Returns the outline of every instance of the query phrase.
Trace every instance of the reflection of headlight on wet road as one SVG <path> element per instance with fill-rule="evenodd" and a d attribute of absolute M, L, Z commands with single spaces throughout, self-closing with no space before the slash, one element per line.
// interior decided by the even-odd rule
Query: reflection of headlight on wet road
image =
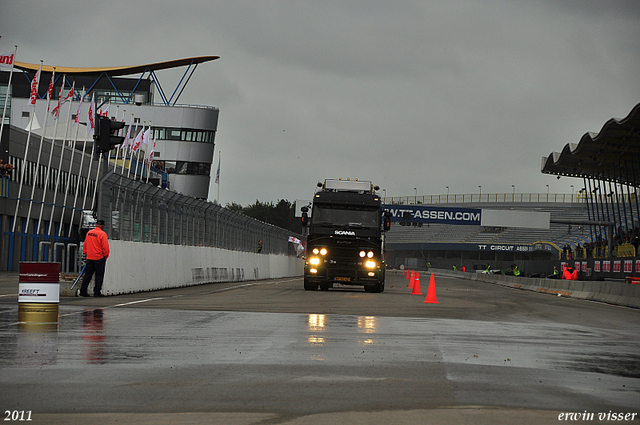
<path fill-rule="evenodd" d="M 363 329 L 364 329 L 366 333 L 374 333 L 376 330 L 377 326 L 376 321 L 376 317 L 374 316 L 366 316 L 362 317 L 358 317 L 358 328 Z"/>
<path fill-rule="evenodd" d="M 326 316 L 322 314 L 310 314 L 308 317 L 308 324 L 310 329 L 314 331 L 320 330 L 324 329 Z"/>

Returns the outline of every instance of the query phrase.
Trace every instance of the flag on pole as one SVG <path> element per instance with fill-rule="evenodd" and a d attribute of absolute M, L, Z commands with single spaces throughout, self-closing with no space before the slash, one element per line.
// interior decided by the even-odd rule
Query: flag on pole
<path fill-rule="evenodd" d="M 38 95 L 38 87 L 42 66 L 42 62 L 40 66 L 40 67 L 32 80 L 31 85 L 30 102 L 28 103 L 32 106 L 36 104 L 36 102 Z"/>
<path fill-rule="evenodd" d="M 215 183 L 218 184 L 219 184 L 220 170 L 220 155 L 218 158 L 218 165 L 216 174 Z"/>
<path fill-rule="evenodd" d="M 149 127 L 144 133 L 141 142 L 141 144 L 149 144 L 150 135 L 150 131 L 151 127 L 149 125 Z"/>
<path fill-rule="evenodd" d="M 59 115 L 59 114 L 61 106 L 72 98 L 74 93 L 74 87 L 72 86 L 68 94 L 63 98 L 62 98 L 64 91 L 65 82 L 65 78 L 63 76 L 63 80 L 60 92 L 57 106 L 51 111 L 52 114 L 55 120 Z"/>
<path fill-rule="evenodd" d="M 50 102 L 53 96 L 53 91 L 55 75 L 55 69 L 54 67 L 52 74 L 50 82 L 48 89 L 47 95 L 48 103 L 48 109 L 50 106 Z M 49 109 L 46 111 L 49 112 Z"/>
<path fill-rule="evenodd" d="M 95 126 L 95 111 L 94 94 L 92 93 L 91 103 L 90 103 L 88 112 L 87 127 L 87 132 L 90 136 L 94 134 Z"/>
<path fill-rule="evenodd" d="M 14 57 L 14 53 L 6 53 L 4 54 L 0 54 L 0 70 L 3 70 L 10 71 L 13 69 Z"/>
<path fill-rule="evenodd" d="M 138 149 L 139 149 L 142 142 L 142 138 L 144 137 L 144 126 L 139 133 L 138 131 L 138 133 L 135 138 L 131 149 L 132 151 L 137 153 Z"/>
<path fill-rule="evenodd" d="M 128 147 L 130 140 L 130 138 L 132 126 L 131 120 L 130 122 L 126 132 L 125 138 L 122 144 L 122 148 L 124 149 Z"/>
<path fill-rule="evenodd" d="M 149 156 L 149 161 L 148 159 L 149 164 L 151 164 L 153 160 L 156 146 L 156 140 L 155 135 L 154 135 L 152 147 Z"/>
<path fill-rule="evenodd" d="M 84 89 L 83 87 L 83 91 L 81 94 L 79 103 L 78 107 L 74 121 L 73 125 L 75 126 L 76 125 L 79 123 L 80 116 L 82 108 L 83 101 L 84 95 Z"/>
<path fill-rule="evenodd" d="M 135 126 L 131 135 L 129 142 L 129 148 L 130 152 L 133 151 L 134 146 L 136 137 L 137 137 L 138 133 L 137 126 L 138 128 L 138 123 L 136 122 Z"/>
<path fill-rule="evenodd" d="M 106 107 L 101 107 L 98 113 L 99 115 L 107 117 L 109 116 L 109 105 L 108 103 Z"/>

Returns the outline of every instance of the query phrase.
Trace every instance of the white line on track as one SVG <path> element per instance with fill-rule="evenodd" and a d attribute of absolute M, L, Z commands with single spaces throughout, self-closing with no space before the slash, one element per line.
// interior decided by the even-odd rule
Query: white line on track
<path fill-rule="evenodd" d="M 278 280 L 260 281 L 253 283 L 246 283 L 225 288 L 208 291 L 204 291 L 188 294 L 181 294 L 172 296 L 151 298 L 124 303 L 101 307 L 99 306 L 94 307 L 94 309 L 103 309 L 128 306 L 151 301 L 175 298 L 179 297 L 195 295 L 199 295 L 207 293 L 214 293 L 227 291 L 252 286 L 286 283 L 298 280 L 298 278 L 292 278 L 294 279 Z M 71 313 L 60 314 L 60 317 L 70 316 L 83 313 L 81 312 L 69 312 Z M 21 322 L 17 322 L 15 323 L 11 323 L 4 326 L 0 326 L 0 328 L 17 325 Z M 0 295 L 0 297 L 15 296 L 17 297 L 17 294 L 13 295 Z"/>

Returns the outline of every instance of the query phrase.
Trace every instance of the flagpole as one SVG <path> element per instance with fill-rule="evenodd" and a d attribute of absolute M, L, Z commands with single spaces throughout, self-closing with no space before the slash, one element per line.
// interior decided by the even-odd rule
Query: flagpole
<path fill-rule="evenodd" d="M 151 145 L 151 138 L 149 141 L 149 146 L 151 147 L 151 151 L 148 158 L 149 160 L 149 171 L 148 175 L 150 174 L 150 170 L 153 158 L 155 156 L 156 144 L 156 137 L 154 132 L 152 130 L 151 134 L 153 135 L 153 145 Z M 147 182 L 148 184 L 148 180 L 147 178 Z"/>
<path fill-rule="evenodd" d="M 86 209 L 86 205 L 88 193 L 90 179 L 91 173 L 91 166 L 89 165 L 88 169 L 87 182 L 85 186 L 84 199 L 83 197 L 82 210 Z M 99 174 L 100 170 L 100 166 L 102 158 L 102 154 L 100 154 L 100 158 L 97 164 L 95 181 L 94 190 L 94 202 L 95 200 L 95 187 L 97 187 Z"/>
<path fill-rule="evenodd" d="M 137 136 L 137 122 L 136 125 L 134 129 L 134 139 L 130 147 L 129 148 L 129 157 L 130 155 L 128 170 L 127 174 L 127 178 L 130 178 L 132 161 L 133 160 L 133 156 L 132 151 L 134 146 L 133 144 L 135 143 L 135 139 Z M 135 174 L 134 176 L 134 181 L 135 179 Z"/>
<path fill-rule="evenodd" d="M 216 199 L 218 203 L 218 205 L 221 205 L 219 198 L 220 194 L 220 185 L 219 181 L 220 167 L 221 155 L 221 151 L 219 151 L 218 162 L 218 167 L 216 175 L 217 191 L 217 197 Z"/>
<path fill-rule="evenodd" d="M 78 141 L 81 108 L 85 93 L 85 88 L 83 85 L 83 90 L 80 98 L 80 102 L 76 116 L 75 122 L 76 130 L 73 142 L 71 147 L 72 151 L 70 160 L 69 169 L 66 182 L 63 200 L 63 216 L 64 214 L 64 209 L 66 206 L 66 199 L 69 194 L 69 188 L 71 180 L 73 161 L 75 155 L 76 147 L 77 139 Z M 59 238 L 61 233 L 63 225 L 61 225 L 58 230 L 58 236 Z M 70 227 L 73 226 L 71 222 Z"/>
<path fill-rule="evenodd" d="M 137 179 L 137 175 L 139 166 L 139 162 L 140 152 L 142 150 L 141 143 L 142 145 L 142 140 L 141 138 L 140 142 L 137 142 L 135 148 L 136 146 L 136 166 L 134 174 L 134 180 Z M 146 124 L 146 121 L 143 121 L 143 125 L 141 131 L 141 136 L 143 139 L 144 135 L 144 128 Z M 142 180 L 142 174 L 139 179 Z"/>
<path fill-rule="evenodd" d="M 57 128 L 59 120 L 57 118 L 54 127 L 53 136 L 51 140 L 51 145 L 48 163 L 45 176 L 43 192 L 42 191 L 41 206 L 38 220 L 38 224 L 37 228 L 40 229 L 41 222 L 44 209 L 45 205 L 46 193 L 47 195 L 51 168 L 51 164 L 53 156 L 57 132 Z M 53 91 L 53 86 L 55 83 L 55 67 L 53 68 L 52 81 L 51 88 L 49 97 L 52 97 Z M 64 73 L 63 75 L 62 86 L 60 92 L 59 99 L 63 92 L 64 86 Z M 46 125 L 44 128 L 43 135 L 46 131 Z M 47 111 L 49 114 L 49 107 Z M 48 224 L 51 226 L 51 223 Z"/>
<path fill-rule="evenodd" d="M 124 175 L 125 164 L 127 159 L 127 156 L 130 151 L 131 139 L 131 133 L 133 125 L 134 118 L 134 114 L 132 112 L 131 116 L 125 137 L 125 139 L 122 145 L 123 154 L 122 175 Z M 130 162 L 129 165 L 130 167 Z"/>
<path fill-rule="evenodd" d="M 151 165 L 151 159 L 149 156 L 148 161 L 148 169 L 146 179 L 146 184 L 150 183 L 149 182 L 149 177 Z M 150 135 L 151 135 L 152 122 L 150 120 L 149 127 Z M 148 143 L 151 148 L 150 142 L 151 136 L 150 136 L 148 142 Z M 145 157 L 146 155 L 146 150 L 145 152 Z"/>
<path fill-rule="evenodd" d="M 71 235 L 78 198 L 79 198 L 80 184 L 82 176 L 84 160 L 86 155 L 87 139 L 87 135 L 89 135 L 90 128 L 92 136 L 96 128 L 91 128 L 91 124 L 95 119 L 95 107 L 94 96 L 92 92 L 92 99 L 88 111 L 87 130 L 87 134 L 84 139 L 82 154 L 76 187 L 74 194 L 74 200 L 68 232 L 68 237 L 72 236 Z M 91 173 L 91 162 L 88 166 L 87 175 L 87 186 Z M 94 155 L 95 144 L 90 155 Z M 98 170 L 101 164 L 98 161 Z"/>
<path fill-rule="evenodd" d="M 38 183 L 40 164 L 42 149 L 48 118 L 50 107 L 50 103 L 51 97 L 48 93 L 47 108 L 43 124 L 41 137 L 40 139 L 37 158 L 36 162 L 35 173 L 30 197 L 28 211 L 27 216 L 28 220 L 31 215 L 32 208 L 35 195 L 35 190 Z M 53 81 L 55 74 L 55 69 L 54 69 L 49 87 L 52 88 Z M 34 234 L 39 234 L 39 228 L 35 227 L 34 230 Z M 46 181 L 44 190 L 46 191 Z"/>
<path fill-rule="evenodd" d="M 27 157 L 29 148 L 29 144 L 32 132 L 33 120 L 35 113 L 37 94 L 37 87 L 38 85 L 43 61 L 41 59 L 41 64 L 39 69 L 36 73 L 31 83 L 31 88 L 30 103 L 32 103 L 31 117 L 29 125 L 28 133 L 25 145 L 25 151 L 22 164 L 21 175 L 16 204 L 12 227 L 12 233 L 14 233 L 20 204 L 22 190 L 24 182 L 25 171 L 27 167 Z M 26 235 L 28 229 L 28 215 L 27 217 L 27 228 L 24 230 Z M 33 99 L 33 92 L 35 88 L 35 99 Z"/>
<path fill-rule="evenodd" d="M 117 169 L 118 161 L 120 150 L 120 146 L 118 143 L 116 150 L 115 160 L 114 165 L 114 173 L 116 173 Z M 119 105 L 116 105 L 116 109 L 115 120 L 116 122 L 118 120 L 119 110 Z M 118 135 L 120 136 L 123 129 L 120 129 Z M 123 110 L 123 114 L 127 112 Z M 123 116 L 123 122 L 124 120 L 124 114 Z"/>
<path fill-rule="evenodd" d="M 100 165 L 102 161 L 102 151 L 99 156 L 98 163 L 98 165 L 96 177 L 92 198 L 94 203 L 96 203 L 96 196 L 98 183 L 99 179 L 100 169 Z M 98 209 L 97 207 L 96 210 Z"/>
<path fill-rule="evenodd" d="M 2 117 L 2 120 L 0 124 L 0 148 L 2 145 L 2 138 L 4 125 L 6 114 L 7 107 L 9 96 L 10 91 L 12 92 L 11 88 L 11 84 L 14 67 L 15 60 L 17 53 L 17 44 L 14 47 L 14 53 L 10 71 L 5 99 Z"/>
<path fill-rule="evenodd" d="M 51 232 L 54 215 L 56 204 L 57 195 L 62 174 L 62 168 L 63 160 L 65 149 L 67 142 L 67 137 L 70 123 L 71 119 L 72 104 L 73 98 L 69 99 L 69 108 L 65 130 L 62 140 L 60 156 L 58 167 L 58 171 L 55 186 L 49 223 L 50 222 L 49 232 L 48 235 L 51 236 Z M 62 227 L 64 212 L 64 206 L 62 206 L 62 213 L 60 223 L 60 227 Z M 72 85 L 71 91 L 72 95 L 75 91 L 75 80 Z"/>

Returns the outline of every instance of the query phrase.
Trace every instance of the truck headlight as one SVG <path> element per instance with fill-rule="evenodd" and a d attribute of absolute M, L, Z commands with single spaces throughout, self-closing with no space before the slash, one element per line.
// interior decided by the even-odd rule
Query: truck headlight
<path fill-rule="evenodd" d="M 367 260 L 365 264 L 366 267 L 371 269 L 376 267 L 376 262 L 371 260 Z"/>
<path fill-rule="evenodd" d="M 313 257 L 309 259 L 309 263 L 312 265 L 316 266 L 320 264 L 320 259 L 316 257 Z"/>

